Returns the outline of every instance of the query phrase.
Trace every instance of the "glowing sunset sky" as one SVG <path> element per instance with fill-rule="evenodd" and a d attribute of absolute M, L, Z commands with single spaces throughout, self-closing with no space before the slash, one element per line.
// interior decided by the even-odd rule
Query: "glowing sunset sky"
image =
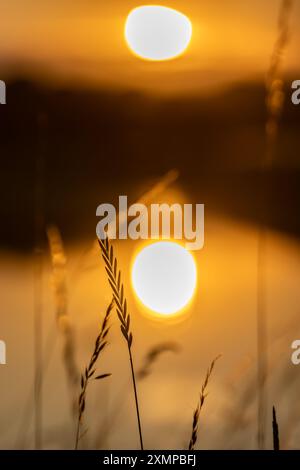
<path fill-rule="evenodd" d="M 167 86 L 171 89 L 192 90 L 210 84 L 261 76 L 265 72 L 276 34 L 276 26 L 280 0 L 244 0 L 217 0 L 213 2 L 194 0 L 171 0 L 156 3 L 177 9 L 187 15 L 193 23 L 193 40 L 187 52 L 183 57 L 168 63 L 145 63 L 132 56 L 124 40 L 124 23 L 127 15 L 131 9 L 144 3 L 131 0 L 88 1 L 78 0 L 44 0 L 40 2 L 33 0 L 12 0 L 8 1 L 0 0 L 1 14 L 0 43 L 0 65 L 5 71 L 8 65 L 43 72 L 45 76 L 81 80 L 113 86 L 131 86 L 156 87 Z M 300 32 L 296 30 L 296 19 L 300 13 L 300 5 L 297 1 L 293 12 L 292 35 L 284 67 L 289 71 L 298 68 L 298 52 L 297 47 L 300 42 Z"/>

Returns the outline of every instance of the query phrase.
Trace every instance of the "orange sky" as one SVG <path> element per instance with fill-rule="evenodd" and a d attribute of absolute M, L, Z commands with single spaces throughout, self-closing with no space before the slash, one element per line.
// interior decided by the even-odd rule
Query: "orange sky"
<path fill-rule="evenodd" d="M 48 77 L 86 80 L 93 83 L 114 86 L 130 86 L 154 89 L 164 87 L 170 89 L 193 90 L 208 84 L 217 84 L 261 75 L 265 72 L 276 33 L 276 23 L 280 0 L 243 0 L 217 0 L 213 2 L 194 0 L 169 0 L 160 4 L 176 8 L 189 16 L 193 24 L 193 40 L 186 54 L 182 57 L 167 63 L 148 63 L 133 57 L 127 48 L 123 35 L 124 22 L 129 11 L 143 2 L 131 0 L 88 1 L 78 0 L 44 0 L 40 2 L 33 0 L 0 0 L 1 19 L 0 40 L 0 66 L 8 63 L 43 70 Z M 300 2 L 296 2 L 293 13 L 292 29 L 293 33 L 286 57 L 285 65 L 286 69 L 296 69 L 298 56 L 297 46 L 300 40 L 300 32 L 296 30 L 296 19 L 300 12 Z"/>

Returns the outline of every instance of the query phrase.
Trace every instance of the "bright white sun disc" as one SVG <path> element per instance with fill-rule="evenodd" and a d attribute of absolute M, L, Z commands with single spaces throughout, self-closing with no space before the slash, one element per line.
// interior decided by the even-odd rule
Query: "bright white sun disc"
<path fill-rule="evenodd" d="M 183 247 L 177 243 L 162 241 L 150 245 L 144 248 L 137 256 L 134 261 L 132 271 L 132 280 L 134 291 L 142 303 L 151 310 L 162 315 L 170 315 L 176 313 L 188 304 L 192 297 L 195 290 L 197 278 L 196 266 L 193 256 Z"/>
<path fill-rule="evenodd" d="M 129 14 L 125 26 L 125 37 L 128 45 L 132 52 L 141 58 L 150 60 L 159 61 L 171 59 L 176 57 L 183 53 L 188 46 L 190 42 L 192 34 L 192 25 L 189 19 L 185 15 L 174 9 L 162 6 L 149 5 L 135 8 Z"/>

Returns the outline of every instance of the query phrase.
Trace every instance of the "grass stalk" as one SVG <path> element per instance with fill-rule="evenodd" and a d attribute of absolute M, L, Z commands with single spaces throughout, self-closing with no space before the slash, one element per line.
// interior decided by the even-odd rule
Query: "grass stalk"
<path fill-rule="evenodd" d="M 34 302 L 34 361 L 35 365 L 34 380 L 34 433 L 35 449 L 39 451 L 42 447 L 42 410 L 43 406 L 42 391 L 43 369 L 42 356 L 42 307 L 43 309 L 42 298 L 43 294 L 42 289 L 43 259 L 43 255 L 40 250 L 36 250 L 35 255 L 35 279 Z"/>
<path fill-rule="evenodd" d="M 279 433 L 279 429 L 276 414 L 276 410 L 274 406 L 273 407 L 273 419 L 272 423 L 273 435 L 273 450 L 275 451 L 279 451 L 280 449 Z"/>
<path fill-rule="evenodd" d="M 216 362 L 220 357 L 221 356 L 217 356 L 212 362 L 209 368 L 208 368 L 204 382 L 202 386 L 198 403 L 193 415 L 192 433 L 191 436 L 189 443 L 188 449 L 191 450 L 195 450 L 195 446 L 198 438 L 198 430 L 199 420 L 200 414 L 204 404 L 207 394 L 206 390 L 212 373 Z"/>
<path fill-rule="evenodd" d="M 96 363 L 100 355 L 107 346 L 107 340 L 106 340 L 109 330 L 109 321 L 110 315 L 114 305 L 114 301 L 113 299 L 106 311 L 100 330 L 100 332 L 96 339 L 93 353 L 92 354 L 89 363 L 81 377 L 81 389 L 79 397 L 78 406 L 78 415 L 76 432 L 75 443 L 75 450 L 79 449 L 78 448 L 80 437 L 80 429 L 85 408 L 86 400 L 87 388 L 91 380 L 101 380 L 111 375 L 106 373 L 101 375 L 95 376 L 96 368 Z"/>
<path fill-rule="evenodd" d="M 258 398 L 257 419 L 257 444 L 259 449 L 265 449 L 265 443 L 266 411 L 268 408 L 268 401 L 266 383 L 268 372 L 268 344 L 267 279 L 267 263 L 268 259 L 267 255 L 268 239 L 268 216 L 271 206 L 271 197 L 272 189 L 270 185 L 270 178 L 266 182 L 264 177 L 261 195 L 261 207 L 260 224 L 258 236 L 257 271 L 257 373 Z M 289 25 L 290 17 L 293 5 L 293 0 L 282 0 L 281 2 L 278 20 L 278 32 L 271 56 L 269 68 L 266 79 L 266 98 L 267 107 L 266 140 L 265 151 L 261 163 L 261 171 L 263 176 L 267 175 L 271 178 L 271 172 L 276 154 L 279 125 L 283 107 L 284 99 L 283 81 L 280 76 L 280 72 L 284 55 L 289 39 Z"/>
<path fill-rule="evenodd" d="M 74 330 L 68 310 L 69 300 L 67 282 L 67 259 L 61 234 L 59 230 L 56 226 L 48 226 L 47 233 L 52 265 L 52 274 L 54 291 L 56 320 L 58 329 L 63 341 L 63 361 L 69 386 L 71 398 L 71 405 L 72 415 L 77 409 L 77 393 L 80 374 L 77 365 L 75 355 L 75 349 Z"/>
<path fill-rule="evenodd" d="M 131 347 L 132 347 L 133 336 L 130 327 L 130 322 L 131 318 L 127 308 L 127 301 L 124 292 L 124 287 L 121 278 L 121 272 L 118 268 L 117 258 L 115 257 L 113 248 L 107 237 L 105 240 L 99 240 L 99 243 L 109 283 L 113 293 L 113 295 L 116 305 L 117 314 L 120 321 L 120 326 L 123 337 L 125 338 L 128 350 L 131 373 L 134 395 L 137 419 L 141 451 L 144 449 L 143 442 L 139 405 L 136 383 L 136 381 Z"/>
<path fill-rule="evenodd" d="M 149 349 L 144 358 L 142 365 L 136 370 L 135 375 L 136 382 L 138 383 L 144 380 L 150 376 L 153 372 L 153 367 L 159 359 L 163 353 L 168 352 L 178 353 L 180 350 L 180 346 L 175 342 L 163 342 L 165 343 L 160 343 L 154 346 Z M 109 422 L 102 423 L 99 427 L 94 443 L 94 447 L 98 448 L 102 446 L 104 441 L 104 437 L 109 431 L 111 432 L 122 409 L 126 404 L 126 400 L 124 400 L 124 395 L 123 390 L 118 396 L 113 408 L 113 411 L 110 416 Z M 126 388 L 126 384 L 120 389 L 122 390 Z"/>

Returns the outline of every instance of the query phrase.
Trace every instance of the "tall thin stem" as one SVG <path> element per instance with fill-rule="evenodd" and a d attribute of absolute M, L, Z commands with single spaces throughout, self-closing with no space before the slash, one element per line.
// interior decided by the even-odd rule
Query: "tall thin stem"
<path fill-rule="evenodd" d="M 273 419 L 272 423 L 273 435 L 273 450 L 275 451 L 279 451 L 280 449 L 279 433 L 279 429 L 276 414 L 276 410 L 274 406 L 273 407 Z"/>
<path fill-rule="evenodd" d="M 128 349 L 130 362 L 132 379 L 134 391 L 136 410 L 138 424 L 139 434 L 140 444 L 141 450 L 144 450 L 142 433 L 140 416 L 138 399 L 137 392 L 135 375 L 134 370 L 132 355 L 130 346 Z"/>
<path fill-rule="evenodd" d="M 259 449 L 265 449 L 266 412 L 268 405 L 266 383 L 268 372 L 268 339 L 267 335 L 268 329 L 267 295 L 267 255 L 268 221 L 267 217 L 271 206 L 271 192 L 270 179 L 267 179 L 267 187 L 261 187 L 261 217 L 258 238 L 257 269 L 257 373 L 258 398 L 257 419 L 257 444 Z M 266 183 L 264 176 L 268 175 L 271 179 L 271 172 L 277 148 L 278 130 L 284 99 L 283 82 L 280 78 L 280 69 L 282 64 L 282 60 L 289 38 L 289 22 L 293 4 L 293 0 L 281 0 L 278 22 L 278 33 L 272 53 L 266 82 L 267 98 L 267 109 L 268 113 L 266 125 L 266 144 L 264 153 L 261 164 L 262 183 Z"/>
<path fill-rule="evenodd" d="M 44 188 L 45 166 L 45 132 L 47 124 L 47 119 L 45 115 L 39 114 L 37 118 L 38 136 L 38 144 L 35 173 L 35 206 L 34 210 L 35 234 L 35 240 L 34 261 L 35 265 L 34 280 L 34 361 L 35 365 L 34 376 L 34 405 L 35 415 L 34 422 L 35 444 L 35 449 L 41 449 L 42 445 L 42 391 L 43 369 L 42 332 L 43 306 L 42 302 L 43 298 L 42 290 L 43 258 L 44 211 Z"/>
<path fill-rule="evenodd" d="M 80 431 L 80 420 L 78 417 L 77 423 L 76 434 L 75 441 L 75 445 L 74 450 L 78 450 L 79 441 Z"/>
<path fill-rule="evenodd" d="M 267 235 L 265 227 L 261 226 L 259 231 L 258 242 L 257 269 L 257 352 L 257 375 L 258 393 L 257 416 L 257 444 L 259 449 L 264 449 L 265 445 L 265 429 L 266 415 L 267 393 L 266 384 L 268 365 L 268 338 L 267 334 L 268 330 L 267 320 L 266 297 L 266 265 Z"/>
<path fill-rule="evenodd" d="M 35 257 L 36 255 L 35 266 L 35 282 L 34 305 L 34 359 L 35 363 L 34 382 L 34 409 L 35 407 L 34 422 L 35 447 L 37 450 L 42 448 L 42 377 L 42 276 L 43 266 L 42 253 L 36 249 Z"/>

